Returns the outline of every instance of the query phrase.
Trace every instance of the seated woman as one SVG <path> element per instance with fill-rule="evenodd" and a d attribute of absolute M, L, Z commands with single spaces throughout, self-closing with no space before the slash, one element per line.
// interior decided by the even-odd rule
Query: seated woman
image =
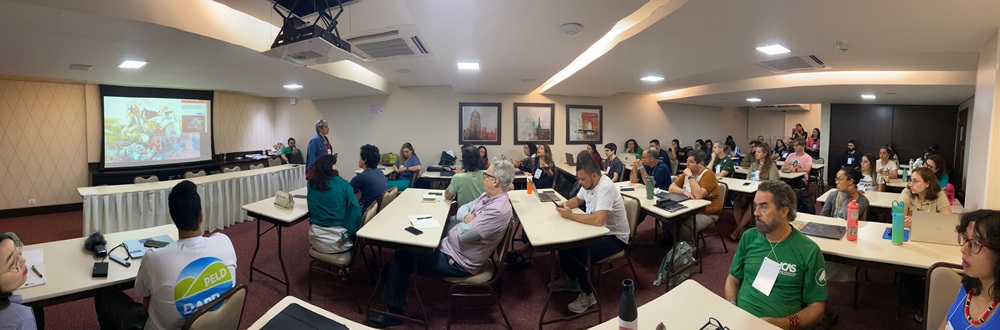
<path fill-rule="evenodd" d="M 778 168 L 772 157 L 772 152 L 769 146 L 765 143 L 753 148 L 753 156 L 755 160 L 750 165 L 746 179 L 756 181 L 777 180 L 781 177 Z M 754 196 L 743 194 L 737 194 L 734 203 L 734 218 L 738 223 L 730 238 L 735 241 L 739 240 L 753 216 L 752 203 Z"/>
<path fill-rule="evenodd" d="M 481 159 L 482 165 L 484 167 L 488 167 L 489 162 L 488 159 L 488 152 L 486 147 L 484 146 L 479 146 L 478 148 L 478 152 Z M 464 165 L 464 161 L 463 159 L 463 163 Z"/>
<path fill-rule="evenodd" d="M 879 160 L 876 161 L 875 170 L 876 168 L 877 177 L 878 191 L 885 191 L 885 187 L 889 180 L 898 178 L 898 164 L 892 158 L 894 155 L 889 146 L 884 146 L 880 148 L 879 155 Z"/>
<path fill-rule="evenodd" d="M 731 177 L 735 174 L 734 161 L 727 155 L 730 151 L 729 147 L 722 142 L 720 141 L 714 143 L 712 158 L 707 167 L 716 174 L 716 177 Z"/>
<path fill-rule="evenodd" d="M 870 191 L 875 191 L 877 187 L 873 183 L 873 178 L 877 177 L 874 167 L 873 163 L 875 159 L 874 155 L 870 153 L 862 155 L 861 166 L 862 179 L 858 183 L 858 190 L 867 192 Z"/>
<path fill-rule="evenodd" d="M 21 304 L 22 297 L 12 293 L 26 282 L 29 269 L 21 253 L 21 246 L 16 237 L 8 234 L 0 234 L 0 267 L 3 271 L 0 275 L 0 323 L 0 328 L 7 329 L 36 329 L 36 321 L 32 309 Z"/>
<path fill-rule="evenodd" d="M 777 160 L 784 160 L 788 153 L 792 152 L 787 146 L 783 139 L 777 139 L 775 147 L 773 150 L 773 157 Z"/>
<path fill-rule="evenodd" d="M 478 152 L 473 146 L 467 146 L 462 148 L 461 152 L 463 167 L 460 173 L 455 174 L 452 178 L 444 194 L 444 198 L 449 201 L 457 198 L 459 207 L 474 200 L 484 193 L 484 182 L 483 175 L 485 168 L 478 160 L 482 149 Z"/>
<path fill-rule="evenodd" d="M 963 214 L 956 229 L 962 255 L 964 273 L 962 284 L 939 329 L 1000 329 L 1000 318 L 996 317 L 996 308 L 1000 301 L 1000 274 L 996 271 L 1000 262 L 1000 211 L 983 209 Z"/>
<path fill-rule="evenodd" d="M 930 169 L 935 175 L 938 181 L 939 186 L 943 189 L 950 183 L 946 168 L 945 161 L 944 157 L 935 154 L 930 156 L 926 159 L 924 163 L 926 168 Z"/>
<path fill-rule="evenodd" d="M 599 168 L 604 168 L 601 156 L 597 149 L 596 145 L 593 143 L 588 143 L 586 149 L 589 153 L 590 152 L 593 158 L 596 162 L 598 164 Z"/>
<path fill-rule="evenodd" d="M 931 170 L 927 168 L 919 168 L 914 171 L 908 187 L 901 192 L 899 200 L 904 203 L 905 219 L 905 227 L 910 229 L 912 217 L 912 213 L 916 211 L 951 214 L 951 206 L 938 183 L 935 176 Z"/>
<path fill-rule="evenodd" d="M 402 145 L 399 158 L 393 167 L 393 171 L 397 173 L 397 179 L 386 181 L 389 187 L 395 186 L 401 192 L 408 188 L 414 175 L 417 175 L 422 169 L 420 161 L 410 143 L 407 142 Z"/>
<path fill-rule="evenodd" d="M 558 175 L 556 167 L 553 161 L 551 150 L 549 146 L 540 143 L 537 150 L 535 166 L 528 174 L 532 176 L 532 183 L 536 189 L 542 189 L 553 188 L 553 184 L 555 176 Z"/>
<path fill-rule="evenodd" d="M 915 168 L 922 167 L 926 166 L 926 160 L 930 158 L 930 156 L 936 154 L 932 149 L 928 148 L 923 150 L 923 152 L 920 157 L 915 160 L 911 160 L 910 168 Z"/>
<path fill-rule="evenodd" d="M 635 139 L 628 139 L 624 145 L 624 152 L 629 153 L 635 155 L 636 160 L 642 157 L 641 156 L 643 149 L 639 147 Z"/>
<path fill-rule="evenodd" d="M 697 139 L 694 144 L 694 147 L 693 145 L 694 150 L 703 150 L 703 146 L 704 142 L 702 139 Z M 709 153 L 708 153 L 706 154 L 711 154 Z"/>
<path fill-rule="evenodd" d="M 535 166 L 535 162 L 537 150 L 536 144 L 529 142 L 523 146 L 523 151 L 526 157 L 522 160 L 513 160 L 513 164 L 517 167 L 519 171 L 526 173 L 530 173 Z"/>
<path fill-rule="evenodd" d="M 307 199 L 310 216 L 309 242 L 312 247 L 322 253 L 339 253 L 349 251 L 353 246 L 352 238 L 360 227 L 362 215 L 362 211 L 352 188 L 348 182 L 340 176 L 336 167 L 337 157 L 329 154 L 318 157 L 314 165 L 314 169 L 307 186 Z"/>
<path fill-rule="evenodd" d="M 857 202 L 859 213 L 859 219 L 866 219 L 866 215 L 869 205 L 869 200 L 858 190 L 858 184 L 863 177 L 860 171 L 854 168 L 846 167 L 836 173 L 836 190 L 830 193 L 825 202 L 821 211 L 821 215 L 823 216 L 847 219 L 847 213 L 848 205 L 852 200 Z"/>

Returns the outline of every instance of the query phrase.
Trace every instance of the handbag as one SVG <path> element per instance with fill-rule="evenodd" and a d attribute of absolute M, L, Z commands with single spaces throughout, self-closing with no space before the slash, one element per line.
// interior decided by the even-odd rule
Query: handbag
<path fill-rule="evenodd" d="M 286 209 L 290 209 L 294 208 L 294 201 L 293 197 L 289 192 L 279 191 L 276 193 L 274 205 L 279 208 Z"/>

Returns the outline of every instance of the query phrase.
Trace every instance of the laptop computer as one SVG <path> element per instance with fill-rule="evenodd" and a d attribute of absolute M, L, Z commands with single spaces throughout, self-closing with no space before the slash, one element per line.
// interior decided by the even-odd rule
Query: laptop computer
<path fill-rule="evenodd" d="M 576 166 L 574 156 L 570 153 L 565 153 L 566 160 L 566 164 L 572 166 Z"/>
<path fill-rule="evenodd" d="M 916 211 L 912 214 L 911 237 L 911 241 L 958 246 L 957 235 L 954 228 L 959 224 L 960 215 L 954 214 L 946 214 Z"/>
<path fill-rule="evenodd" d="M 158 241 L 170 243 L 175 242 L 173 239 L 166 235 L 159 235 L 161 236 L 132 240 L 127 240 L 123 242 L 125 248 L 128 253 L 130 259 L 135 259 L 142 258 L 144 254 L 148 248 L 143 245 L 146 240 L 152 239 Z"/>
<path fill-rule="evenodd" d="M 846 226 L 830 225 L 812 222 L 809 222 L 800 229 L 800 232 L 806 235 L 839 240 L 846 234 Z"/>

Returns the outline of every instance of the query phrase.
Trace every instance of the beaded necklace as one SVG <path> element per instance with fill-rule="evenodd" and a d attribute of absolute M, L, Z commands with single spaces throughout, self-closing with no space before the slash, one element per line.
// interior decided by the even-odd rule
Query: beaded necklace
<path fill-rule="evenodd" d="M 970 309 L 972 294 L 967 292 L 964 309 L 965 316 L 970 324 L 977 326 L 983 324 L 988 317 L 991 312 L 995 309 L 1000 301 L 995 301 L 986 309 L 982 315 L 978 320 L 974 320 L 970 314 Z"/>

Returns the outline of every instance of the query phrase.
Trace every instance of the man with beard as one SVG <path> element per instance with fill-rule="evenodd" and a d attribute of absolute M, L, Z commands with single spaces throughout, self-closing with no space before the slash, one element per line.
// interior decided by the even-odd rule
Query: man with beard
<path fill-rule="evenodd" d="M 857 144 L 855 140 L 850 140 L 847 146 L 847 150 L 841 158 L 841 163 L 840 161 L 841 168 L 845 168 L 849 167 L 854 168 L 860 170 L 862 154 L 856 151 L 856 144 Z"/>
<path fill-rule="evenodd" d="M 779 180 L 761 181 L 754 199 L 756 230 L 748 230 L 743 234 L 731 265 L 725 288 L 725 296 L 727 300 L 750 313 L 783 329 L 812 328 L 821 320 L 828 295 L 826 286 L 825 263 L 822 253 L 817 244 L 789 224 L 796 216 L 796 197 L 791 187 Z"/>

